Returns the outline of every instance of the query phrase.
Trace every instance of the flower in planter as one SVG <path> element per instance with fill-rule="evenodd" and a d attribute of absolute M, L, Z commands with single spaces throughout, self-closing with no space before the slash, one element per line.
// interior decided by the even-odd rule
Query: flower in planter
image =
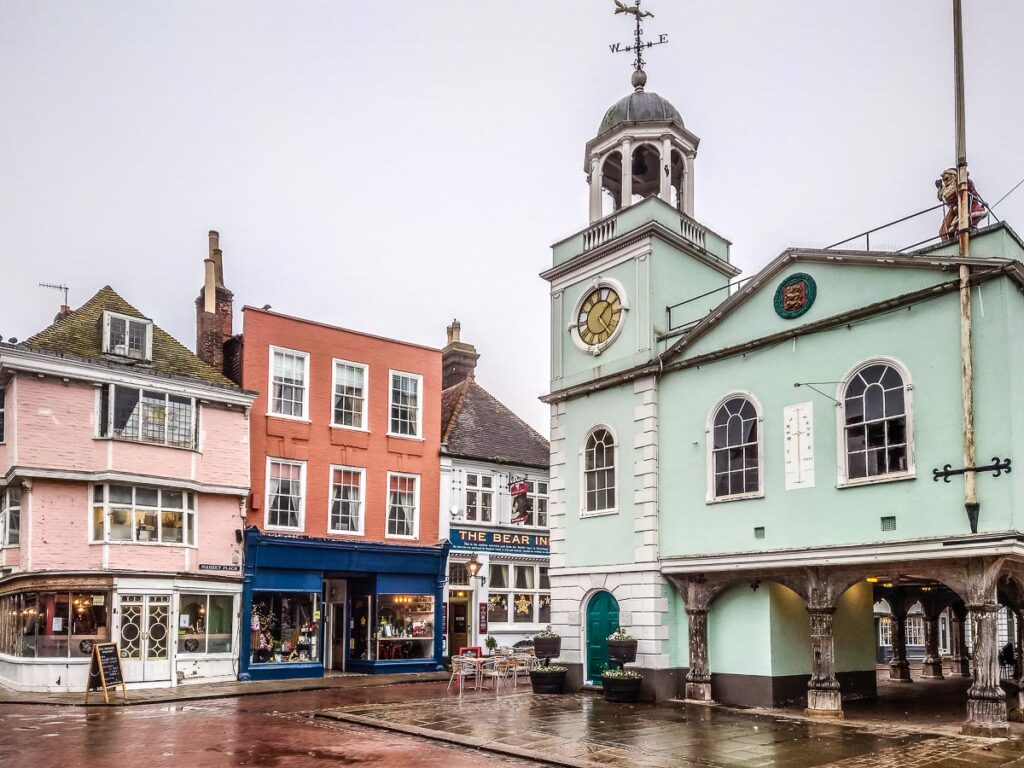
<path fill-rule="evenodd" d="M 632 637 L 624 628 L 620 626 L 610 635 L 606 638 L 608 641 L 619 642 L 636 642 L 636 638 Z"/>
<path fill-rule="evenodd" d="M 534 637 L 534 639 L 553 639 L 560 638 L 560 634 L 553 632 L 549 624 L 543 631 L 537 633 Z"/>
<path fill-rule="evenodd" d="M 531 669 L 531 674 L 563 674 L 567 672 L 567 668 L 563 666 L 559 666 L 551 665 L 553 666 L 542 667 L 538 667 L 532 670 Z"/>
<path fill-rule="evenodd" d="M 625 680 L 642 679 L 641 673 L 635 669 L 622 667 L 621 669 L 611 668 L 605 669 L 602 674 L 603 678 L 618 680 Z"/>

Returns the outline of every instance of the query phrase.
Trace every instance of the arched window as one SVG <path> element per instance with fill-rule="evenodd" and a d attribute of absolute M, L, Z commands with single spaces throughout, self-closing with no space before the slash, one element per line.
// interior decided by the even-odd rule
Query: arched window
<path fill-rule="evenodd" d="M 911 470 L 909 411 L 907 400 L 907 386 L 903 372 L 892 363 L 879 361 L 868 364 L 848 377 L 843 394 L 842 412 L 844 424 L 846 480 L 852 481 L 905 474 Z"/>
<path fill-rule="evenodd" d="M 761 460 L 759 420 L 758 411 L 751 399 L 741 394 L 727 398 L 714 413 L 711 426 L 711 498 L 716 500 L 761 493 Z"/>
<path fill-rule="evenodd" d="M 591 432 L 586 441 L 583 452 L 584 500 L 583 509 L 585 513 L 604 512 L 614 510 L 616 506 L 615 446 L 614 437 L 607 428 L 599 427 Z"/>

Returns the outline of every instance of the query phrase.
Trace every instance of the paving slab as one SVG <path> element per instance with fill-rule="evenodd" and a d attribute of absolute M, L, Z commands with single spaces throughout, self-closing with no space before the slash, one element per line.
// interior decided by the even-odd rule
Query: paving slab
<path fill-rule="evenodd" d="M 899 723 L 854 725 L 812 721 L 698 705 L 665 707 L 647 704 L 613 704 L 587 692 L 557 696 L 513 693 L 497 697 L 476 692 L 419 702 L 367 703 L 306 712 L 320 722 L 367 726 L 567 768 L 960 768 L 972 765 L 1003 768 L 1014 765 L 1024 768 L 1024 740 L 995 740 L 931 734 L 899 727 Z"/>

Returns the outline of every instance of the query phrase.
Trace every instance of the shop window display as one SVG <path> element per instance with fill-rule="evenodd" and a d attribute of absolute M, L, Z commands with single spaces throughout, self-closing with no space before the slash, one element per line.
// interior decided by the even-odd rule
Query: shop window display
<path fill-rule="evenodd" d="M 315 593 L 267 592 L 254 592 L 251 625 L 251 662 L 256 663 L 281 663 L 318 661 L 320 642 L 320 597 Z"/>
<path fill-rule="evenodd" d="M 430 595 L 379 595 L 377 601 L 376 658 L 380 660 L 411 659 L 424 659 L 434 657 L 434 597 Z"/>
<path fill-rule="evenodd" d="M 179 601 L 178 653 L 201 654 L 228 653 L 232 651 L 232 624 L 234 598 L 230 595 L 182 594 Z"/>
<path fill-rule="evenodd" d="M 29 658 L 82 658 L 90 656 L 94 643 L 109 641 L 109 593 L 44 592 L 40 593 L 17 593 L 0 597 L 0 653 Z"/>
<path fill-rule="evenodd" d="M 550 582 L 547 567 L 533 564 L 514 564 L 492 563 L 489 568 L 487 622 L 494 624 L 550 624 Z"/>

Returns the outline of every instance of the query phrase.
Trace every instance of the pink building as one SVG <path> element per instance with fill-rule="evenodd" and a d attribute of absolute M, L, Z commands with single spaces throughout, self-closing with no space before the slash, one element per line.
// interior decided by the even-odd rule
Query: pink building
<path fill-rule="evenodd" d="M 253 398 L 142 315 L 108 286 L 75 312 L 63 307 L 54 323 L 22 344 L 0 344 L 0 682 L 13 688 L 39 690 L 84 690 L 92 644 L 117 641 L 128 684 L 165 686 L 195 680 L 234 679 L 238 653 L 242 536 L 249 481 L 248 413 Z M 212 311 L 201 293 L 196 305 L 200 320 Z"/>

